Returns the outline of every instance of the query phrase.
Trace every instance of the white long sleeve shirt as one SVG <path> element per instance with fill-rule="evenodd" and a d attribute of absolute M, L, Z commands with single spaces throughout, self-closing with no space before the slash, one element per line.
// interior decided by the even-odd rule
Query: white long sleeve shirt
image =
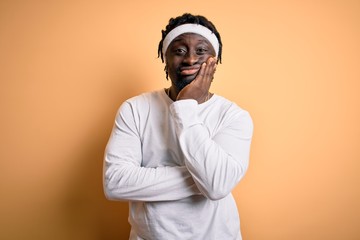
<path fill-rule="evenodd" d="M 105 152 L 104 171 L 104 187 L 107 198 L 114 200 L 126 200 L 130 201 L 129 221 L 132 227 L 129 239 L 163 240 L 184 239 L 214 240 L 241 239 L 240 222 L 236 205 L 231 192 L 244 175 L 248 167 L 250 147 L 253 129 L 252 121 L 248 112 L 242 109 L 235 104 L 215 94 L 205 103 L 199 104 L 194 100 L 183 100 L 174 102 L 161 90 L 131 98 L 122 104 L 116 117 L 114 127 Z"/>

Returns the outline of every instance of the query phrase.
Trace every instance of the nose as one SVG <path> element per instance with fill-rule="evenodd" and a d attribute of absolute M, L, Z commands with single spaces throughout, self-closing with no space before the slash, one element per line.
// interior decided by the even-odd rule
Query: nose
<path fill-rule="evenodd" d="M 191 51 L 189 51 L 184 57 L 183 62 L 187 64 L 188 65 L 193 65 L 197 63 L 198 63 L 199 59 L 200 59 L 199 55 L 198 55 L 195 53 Z"/>

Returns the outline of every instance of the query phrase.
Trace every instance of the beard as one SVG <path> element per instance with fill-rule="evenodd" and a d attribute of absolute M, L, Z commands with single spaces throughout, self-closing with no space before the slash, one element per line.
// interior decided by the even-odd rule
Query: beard
<path fill-rule="evenodd" d="M 187 76 L 183 76 L 179 74 L 177 74 L 175 80 L 172 80 L 173 85 L 176 87 L 179 92 L 189 84 L 196 78 L 197 74 Z"/>

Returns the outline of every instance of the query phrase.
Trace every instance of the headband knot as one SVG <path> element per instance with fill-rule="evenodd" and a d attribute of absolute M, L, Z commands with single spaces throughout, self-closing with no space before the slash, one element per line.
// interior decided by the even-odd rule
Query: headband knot
<path fill-rule="evenodd" d="M 166 52 L 170 44 L 175 38 L 184 33 L 195 33 L 200 35 L 204 37 L 210 42 L 214 49 L 217 57 L 219 52 L 219 42 L 215 34 L 209 29 L 199 24 L 183 24 L 173 29 L 168 33 L 163 41 L 162 53 L 164 57 Z"/>

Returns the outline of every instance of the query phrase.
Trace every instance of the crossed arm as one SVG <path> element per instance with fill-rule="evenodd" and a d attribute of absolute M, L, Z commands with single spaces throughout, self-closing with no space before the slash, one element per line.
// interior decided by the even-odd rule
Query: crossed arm
<path fill-rule="evenodd" d="M 234 116 L 230 124 L 226 126 L 214 136 L 210 136 L 206 127 L 197 119 L 197 102 L 193 100 L 185 100 L 172 103 L 170 111 L 176 124 L 176 134 L 179 140 L 181 149 L 185 156 L 185 166 L 164 166 L 153 168 L 141 166 L 142 158 L 141 142 L 135 126 L 131 124 L 129 120 L 132 116 L 131 109 L 127 104 L 123 105 L 116 119 L 114 128 L 105 152 L 104 171 L 104 187 L 106 196 L 110 199 L 117 200 L 146 201 L 166 201 L 182 199 L 194 195 L 201 194 L 212 200 L 220 199 L 228 195 L 244 175 L 248 166 L 250 145 L 252 132 L 252 123 L 249 114 L 244 111 Z"/>
<path fill-rule="evenodd" d="M 201 122 L 197 120 L 196 102 L 192 100 L 184 100 L 182 103 L 176 102 L 171 106 L 171 111 L 177 123 L 177 135 L 180 143 L 181 149 L 185 156 L 185 164 L 201 193 L 208 198 L 212 200 L 217 200 L 226 197 L 243 177 L 248 167 L 250 147 L 253 127 L 251 118 L 247 111 L 242 111 L 235 114 L 229 125 L 223 127 L 215 136 L 211 137 L 207 129 Z"/>
<path fill-rule="evenodd" d="M 142 167 L 143 158 L 142 149 L 142 145 L 138 131 L 133 120 L 133 114 L 130 105 L 124 103 L 121 107 L 117 115 L 111 135 L 105 151 L 104 162 L 104 186 L 105 194 L 109 199 L 116 200 L 147 201 L 166 201 L 182 199 L 200 193 L 195 184 L 189 172 L 185 166 L 174 166 Z"/>

